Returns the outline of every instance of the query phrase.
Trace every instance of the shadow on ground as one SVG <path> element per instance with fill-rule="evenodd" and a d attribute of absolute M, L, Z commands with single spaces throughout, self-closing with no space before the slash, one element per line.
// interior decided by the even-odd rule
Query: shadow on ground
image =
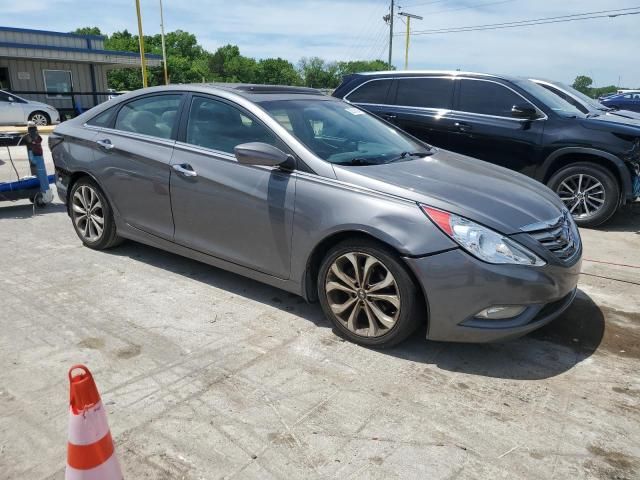
<path fill-rule="evenodd" d="M 4 202 L 0 193 L 0 220 L 5 219 L 22 219 L 31 218 L 31 217 L 45 214 L 65 212 L 66 210 L 64 205 L 59 203 L 54 203 L 42 208 L 34 208 L 33 204 L 29 203 L 22 203 L 17 205 L 13 205 L 9 202 Z"/>
<path fill-rule="evenodd" d="M 491 377 L 524 380 L 549 378 L 565 372 L 594 353 L 601 343 L 606 328 L 603 312 L 588 295 L 580 291 L 573 305 L 560 317 L 550 324 L 525 337 L 507 342 L 494 344 L 470 344 L 431 342 L 425 341 L 426 329 L 421 329 L 408 340 L 396 347 L 379 352 L 419 363 L 432 364 L 446 370 Z M 324 316 L 318 304 L 308 304 L 300 297 L 229 272 L 192 260 L 151 247 L 133 242 L 127 242 L 120 247 L 106 252 L 115 255 L 126 256 L 138 261 L 191 278 L 237 295 L 295 314 L 321 328 L 331 328 L 331 324 Z"/>
<path fill-rule="evenodd" d="M 633 232 L 640 236 L 640 201 L 636 201 L 626 206 L 619 211 L 606 223 L 597 229 L 608 232 Z"/>

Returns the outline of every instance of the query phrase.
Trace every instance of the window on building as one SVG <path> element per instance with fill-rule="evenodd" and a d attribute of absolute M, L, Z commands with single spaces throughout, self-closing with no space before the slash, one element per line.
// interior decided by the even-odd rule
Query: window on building
<path fill-rule="evenodd" d="M 176 121 L 178 108 L 182 97 L 180 94 L 161 94 L 146 97 L 126 103 L 118 112 L 115 123 L 115 129 L 124 131 L 137 133 L 162 138 L 169 139 Z"/>
<path fill-rule="evenodd" d="M 8 67 L 0 67 L 0 90 L 10 90 L 11 86 Z"/>
<path fill-rule="evenodd" d="M 72 75 L 71 71 L 57 70 L 43 70 L 43 73 L 45 85 L 45 89 L 47 93 L 47 97 L 52 97 L 61 96 L 60 94 L 71 92 L 73 87 L 72 80 Z"/>

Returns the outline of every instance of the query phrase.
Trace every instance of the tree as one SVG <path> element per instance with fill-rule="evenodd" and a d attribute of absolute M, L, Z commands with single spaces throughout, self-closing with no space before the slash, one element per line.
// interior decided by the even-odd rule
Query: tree
<path fill-rule="evenodd" d="M 336 88 L 340 82 L 340 78 L 338 74 L 338 64 L 334 62 L 328 63 L 318 57 L 305 58 L 300 59 L 299 68 L 304 84 L 309 87 L 318 88 Z"/>
<path fill-rule="evenodd" d="M 257 67 L 257 71 L 256 82 L 259 83 L 275 85 L 302 85 L 302 79 L 299 73 L 291 62 L 278 57 L 279 58 L 270 58 L 259 60 Z"/>
<path fill-rule="evenodd" d="M 99 28 L 100 27 L 84 27 L 80 28 L 77 28 L 75 31 L 71 32 L 80 35 L 86 35 L 101 36 L 102 34 Z"/>
<path fill-rule="evenodd" d="M 591 86 L 593 83 L 593 81 L 589 76 L 580 75 L 576 77 L 572 86 L 577 90 L 587 95 L 591 95 Z"/>

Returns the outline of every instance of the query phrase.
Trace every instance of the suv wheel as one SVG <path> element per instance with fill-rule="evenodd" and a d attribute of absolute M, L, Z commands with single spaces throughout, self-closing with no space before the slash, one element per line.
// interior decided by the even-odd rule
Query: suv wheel
<path fill-rule="evenodd" d="M 120 243 L 120 239 L 117 235 L 111 208 L 106 198 L 96 183 L 87 177 L 83 177 L 73 184 L 69 198 L 69 210 L 76 233 L 86 247 L 98 250 L 110 248 Z"/>
<path fill-rule="evenodd" d="M 398 344 L 415 331 L 421 317 L 422 304 L 420 295 L 405 267 L 394 252 L 376 242 L 365 240 L 349 240 L 340 243 L 331 249 L 323 260 L 318 277 L 318 290 L 320 302 L 325 314 L 333 323 L 341 335 L 358 344 L 377 347 L 388 347 Z"/>
<path fill-rule="evenodd" d="M 620 188 L 617 181 L 611 173 L 601 166 L 589 163 L 577 163 L 568 166 L 555 173 L 548 182 L 548 186 L 557 193 L 579 226 L 584 227 L 595 227 L 607 221 L 617 210 L 620 196 Z"/>

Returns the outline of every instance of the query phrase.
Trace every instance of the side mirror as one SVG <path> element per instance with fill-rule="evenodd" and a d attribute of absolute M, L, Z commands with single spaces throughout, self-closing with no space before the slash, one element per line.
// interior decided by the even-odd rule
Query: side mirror
<path fill-rule="evenodd" d="M 271 145 L 260 142 L 251 142 L 238 145 L 234 148 L 235 156 L 239 163 L 249 165 L 274 166 L 283 165 L 291 161 L 291 156 Z"/>
<path fill-rule="evenodd" d="M 530 119 L 530 120 L 538 118 L 538 112 L 536 108 L 529 104 L 517 104 L 512 107 L 511 112 L 512 117 L 522 119 Z"/>

